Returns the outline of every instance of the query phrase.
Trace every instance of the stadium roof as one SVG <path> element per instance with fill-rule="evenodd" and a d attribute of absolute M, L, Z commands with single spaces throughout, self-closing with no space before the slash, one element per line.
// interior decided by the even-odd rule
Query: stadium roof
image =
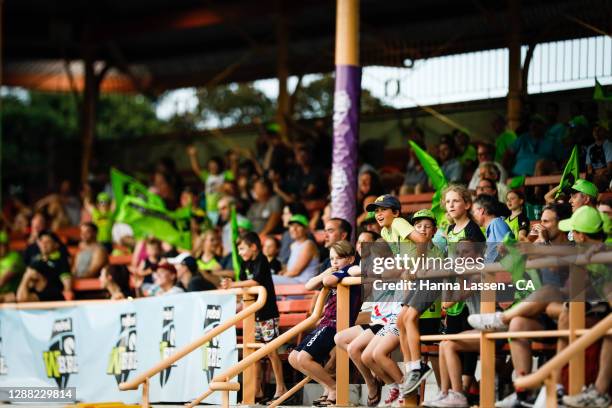
<path fill-rule="evenodd" d="M 276 77 L 278 20 L 286 19 L 290 75 L 332 71 L 335 31 L 335 0 L 290 1 L 286 0 L 229 0 L 223 1 L 189 0 L 174 1 L 166 0 L 4 0 L 3 55 L 3 84 L 34 89 L 63 91 L 83 89 L 83 56 L 89 53 L 100 71 L 109 62 L 108 72 L 101 85 L 101 91 L 140 92 L 154 93 L 186 86 L 201 86 L 216 82 L 248 81 Z M 452 0 L 361 0 L 361 65 L 404 66 L 412 60 L 466 52 L 506 47 L 510 23 L 506 14 L 506 2 L 495 0 L 456 1 Z M 610 33 L 612 24 L 612 3 L 606 0 L 523 0 L 521 4 L 522 22 L 521 36 L 523 44 L 569 39 L 597 35 L 593 28 Z"/>

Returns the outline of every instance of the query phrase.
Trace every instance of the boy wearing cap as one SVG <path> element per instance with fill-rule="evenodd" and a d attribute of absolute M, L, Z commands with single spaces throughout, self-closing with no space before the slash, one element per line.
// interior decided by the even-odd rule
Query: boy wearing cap
<path fill-rule="evenodd" d="M 262 252 L 261 242 L 258 235 L 254 232 L 248 232 L 240 235 L 237 241 L 237 250 L 243 261 L 240 272 L 240 281 L 234 282 L 226 278 L 221 281 L 220 285 L 222 289 L 262 286 L 266 289 L 267 293 L 266 301 L 262 309 L 256 312 L 255 341 L 268 343 L 279 336 L 279 313 L 276 301 L 276 295 L 269 264 L 267 259 Z M 287 391 L 284 381 L 282 363 L 276 351 L 272 351 L 268 356 L 274 373 L 276 385 L 275 399 Z M 257 396 L 259 404 L 265 402 L 261 385 Z M 256 365 L 258 372 L 260 367 Z"/>
<path fill-rule="evenodd" d="M 440 325 L 441 310 L 440 291 L 415 289 L 408 294 L 402 305 L 402 309 L 398 317 L 397 325 L 400 335 L 400 346 L 403 354 L 406 374 L 400 388 L 403 395 L 407 395 L 415 391 L 423 380 L 431 373 L 432 369 L 421 361 L 420 334 L 438 334 Z M 431 242 L 436 232 L 436 220 L 432 211 L 428 209 L 421 209 L 414 214 L 412 220 L 415 230 L 427 239 L 427 248 L 428 256 L 440 256 Z"/>
<path fill-rule="evenodd" d="M 190 254 L 185 252 L 180 254 L 176 257 L 167 259 L 169 263 L 176 267 L 178 281 L 177 286 L 187 292 L 211 290 L 216 289 L 214 285 L 202 276 L 199 272 L 197 262 Z"/>

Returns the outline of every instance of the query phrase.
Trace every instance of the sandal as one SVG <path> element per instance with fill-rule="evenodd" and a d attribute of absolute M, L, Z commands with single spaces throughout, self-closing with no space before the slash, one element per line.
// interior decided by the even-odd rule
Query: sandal
<path fill-rule="evenodd" d="M 319 404 L 322 404 L 317 406 L 324 406 L 322 407 L 328 406 L 332 406 L 336 405 L 336 400 L 326 399 L 327 400 L 323 401 Z"/>
<path fill-rule="evenodd" d="M 377 406 L 380 402 L 382 395 L 382 385 L 381 383 L 377 381 L 377 391 L 374 397 L 370 397 L 368 394 L 367 402 L 367 406 L 372 407 L 373 407 Z"/>
<path fill-rule="evenodd" d="M 312 402 L 312 405 L 315 406 L 325 406 L 324 404 L 327 399 L 327 395 L 322 395 L 317 399 Z"/>

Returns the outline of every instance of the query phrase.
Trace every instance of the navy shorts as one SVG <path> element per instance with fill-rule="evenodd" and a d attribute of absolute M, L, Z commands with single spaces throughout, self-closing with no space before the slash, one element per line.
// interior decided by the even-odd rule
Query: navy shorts
<path fill-rule="evenodd" d="M 329 356 L 330 353 L 336 345 L 334 339 L 337 330 L 333 327 L 325 326 L 316 329 L 305 337 L 301 343 L 294 349 L 297 351 L 304 351 L 311 355 L 313 359 L 322 365 Z"/>

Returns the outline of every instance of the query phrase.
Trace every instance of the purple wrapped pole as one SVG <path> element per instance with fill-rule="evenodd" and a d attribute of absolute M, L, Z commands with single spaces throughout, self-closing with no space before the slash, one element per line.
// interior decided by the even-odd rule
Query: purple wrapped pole
<path fill-rule="evenodd" d="M 331 213 L 332 217 L 342 218 L 351 223 L 355 232 L 357 173 L 360 99 L 361 87 L 361 67 L 352 65 L 336 65 L 333 124 L 334 135 L 333 140 L 332 184 L 331 201 Z"/>

